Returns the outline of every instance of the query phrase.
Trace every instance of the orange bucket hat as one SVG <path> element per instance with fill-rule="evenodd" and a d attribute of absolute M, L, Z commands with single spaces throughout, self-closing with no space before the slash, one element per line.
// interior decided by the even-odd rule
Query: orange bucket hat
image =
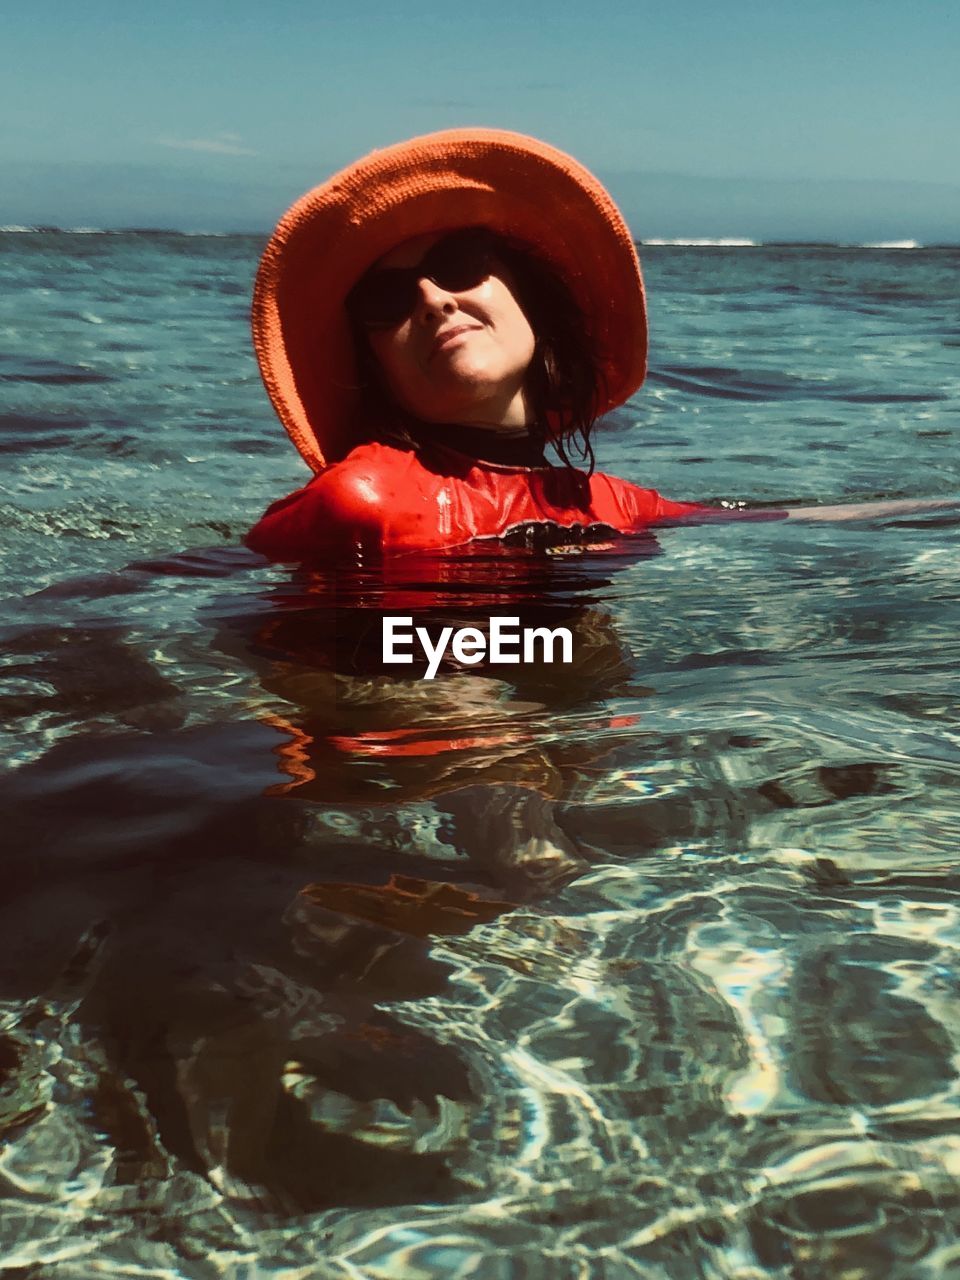
<path fill-rule="evenodd" d="M 606 379 L 602 413 L 624 402 L 642 383 L 646 370 L 647 328 L 642 276 L 630 231 L 605 188 L 578 162 L 547 144 L 514 132 L 472 128 L 440 131 L 373 152 L 302 196 L 281 219 L 263 254 L 256 281 L 252 314 L 254 346 L 267 392 L 292 441 L 314 472 L 344 456 L 355 445 L 349 430 L 358 392 L 353 342 L 344 304 L 350 289 L 378 259 L 409 238 L 469 226 L 482 226 L 524 245 L 559 273 L 582 309 Z"/>

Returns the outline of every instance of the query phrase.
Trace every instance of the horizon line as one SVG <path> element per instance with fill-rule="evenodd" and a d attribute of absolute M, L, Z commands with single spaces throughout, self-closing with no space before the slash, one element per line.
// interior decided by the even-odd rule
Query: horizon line
<path fill-rule="evenodd" d="M 960 249 L 960 241 L 937 241 L 923 242 L 907 236 L 864 240 L 793 238 L 758 239 L 744 236 L 728 235 L 722 236 L 634 237 L 634 245 L 645 248 L 725 248 L 806 247 L 889 250 L 942 249 Z M 168 235 L 198 238 L 256 237 L 267 239 L 273 234 L 273 229 L 242 229 L 218 230 L 149 225 L 90 226 L 82 225 L 66 226 L 50 223 L 0 225 L 0 234 L 123 235 Z"/>

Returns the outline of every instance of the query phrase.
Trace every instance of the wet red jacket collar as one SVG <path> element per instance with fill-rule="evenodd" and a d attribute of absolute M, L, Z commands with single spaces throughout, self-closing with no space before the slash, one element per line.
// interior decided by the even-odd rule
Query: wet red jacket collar
<path fill-rule="evenodd" d="M 699 504 L 668 501 L 656 492 L 601 473 L 588 477 L 563 466 L 528 468 L 483 462 L 443 447 L 419 452 L 379 443 L 358 445 L 347 457 L 322 471 L 309 484 L 271 505 L 246 537 L 247 546 L 271 559 L 283 561 L 332 561 L 357 553 L 379 555 L 455 547 L 482 538 L 501 538 L 526 525 L 553 525 L 565 530 L 599 525 L 620 533 L 637 533 L 655 524 L 704 511 Z"/>

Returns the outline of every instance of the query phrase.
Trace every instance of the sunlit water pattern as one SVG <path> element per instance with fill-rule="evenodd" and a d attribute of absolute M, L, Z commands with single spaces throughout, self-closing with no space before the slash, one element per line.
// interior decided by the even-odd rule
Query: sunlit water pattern
<path fill-rule="evenodd" d="M 323 576 L 267 566 L 237 544 L 263 505 L 304 478 L 266 403 L 247 344 L 247 298 L 260 243 L 254 238 L 25 234 L 0 236 L 3 631 L 0 948 L 0 1259 L 9 1274 L 39 1280 L 109 1277 L 585 1277 L 911 1280 L 960 1276 L 960 804 L 958 524 L 951 512 L 851 524 L 750 523 L 679 529 L 569 556 L 521 546 Z M 598 444 L 603 467 L 675 496 L 777 503 L 960 495 L 958 252 L 769 248 L 647 250 L 654 355 L 648 387 L 609 422 Z M 382 610 L 443 622 L 505 613 L 574 630 L 573 667 L 443 669 L 434 683 L 383 674 L 376 654 Z"/>

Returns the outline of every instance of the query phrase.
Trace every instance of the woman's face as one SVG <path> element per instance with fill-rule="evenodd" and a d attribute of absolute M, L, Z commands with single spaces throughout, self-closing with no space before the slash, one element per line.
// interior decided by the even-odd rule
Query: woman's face
<path fill-rule="evenodd" d="M 368 329 L 368 341 L 393 395 L 400 404 L 421 421 L 496 426 L 519 426 L 530 420 L 523 383 L 534 353 L 535 340 L 531 327 L 512 292 L 507 269 L 494 263 L 493 272 L 474 287 L 451 293 L 423 276 L 418 282 L 416 303 L 411 314 L 393 327 Z M 406 241 L 379 260 L 377 268 L 416 268 L 442 234 L 429 234 Z"/>

